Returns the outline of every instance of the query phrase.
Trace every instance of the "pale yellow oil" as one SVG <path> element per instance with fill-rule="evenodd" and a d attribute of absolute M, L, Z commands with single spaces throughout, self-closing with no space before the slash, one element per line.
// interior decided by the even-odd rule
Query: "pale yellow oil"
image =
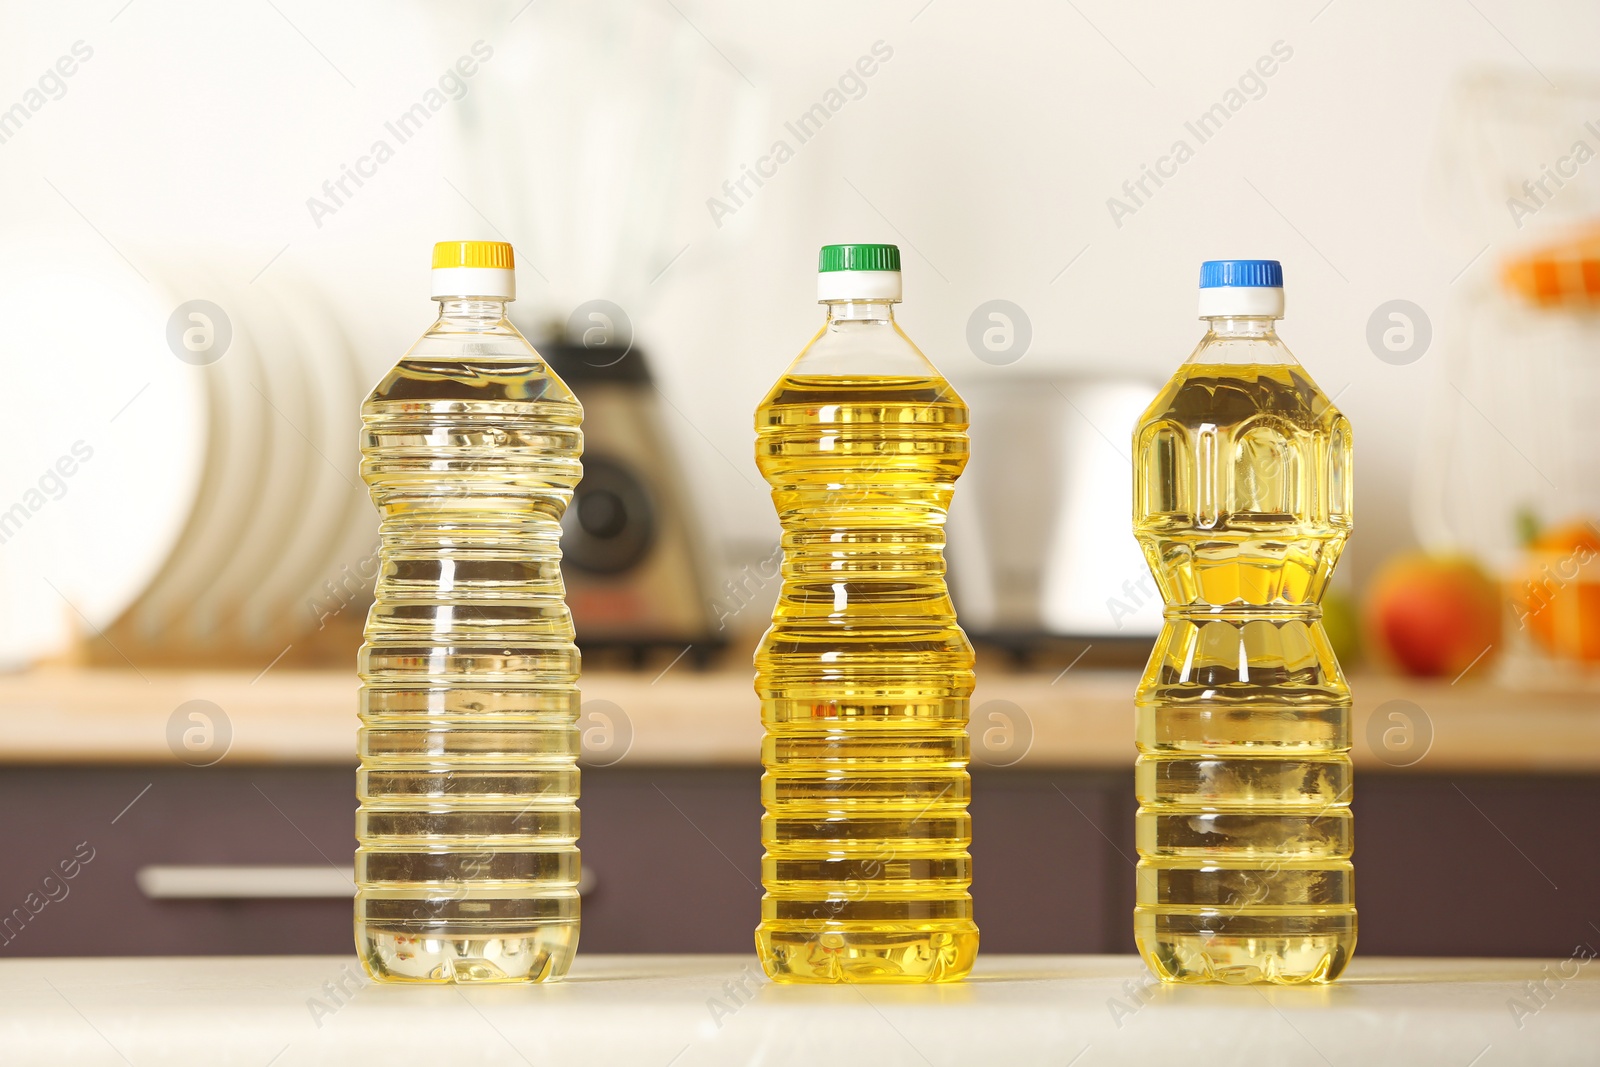
<path fill-rule="evenodd" d="M 572 959 L 578 936 L 578 656 L 559 565 L 560 519 L 580 475 L 581 409 L 567 387 L 527 350 L 521 338 L 487 335 L 473 342 L 481 351 L 501 350 L 497 359 L 407 358 L 384 379 L 364 405 L 363 475 L 382 514 L 381 568 L 360 659 L 361 699 L 356 938 L 363 964 L 375 979 L 420 982 L 525 982 L 560 977 Z M 460 348 L 425 338 L 421 347 Z"/>
<path fill-rule="evenodd" d="M 1350 425 L 1298 365 L 1189 365 L 1184 366 L 1147 411 L 1135 435 L 1135 530 L 1167 603 L 1166 619 L 1137 694 L 1137 943 L 1150 968 L 1165 980 L 1294 983 L 1331 981 L 1351 959 L 1356 937 L 1352 863 L 1350 695 L 1323 628 L 1319 603 L 1352 525 Z"/>
<path fill-rule="evenodd" d="M 763 903 L 756 941 L 763 967 L 774 980 L 796 982 L 926 982 L 961 979 L 973 966 L 979 937 L 972 917 L 967 719 L 973 680 L 973 649 L 958 626 L 945 581 L 944 523 L 955 482 L 968 459 L 968 409 L 940 377 L 787 376 L 781 379 L 757 410 L 757 457 L 783 524 L 783 585 L 773 622 L 755 655 L 765 734 L 763 750 Z"/>

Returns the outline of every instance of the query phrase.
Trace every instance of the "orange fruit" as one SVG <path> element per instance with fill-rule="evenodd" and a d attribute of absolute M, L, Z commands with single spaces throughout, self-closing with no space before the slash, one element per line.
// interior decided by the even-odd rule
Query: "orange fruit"
<path fill-rule="evenodd" d="M 1511 583 L 1510 594 L 1514 616 L 1540 646 L 1557 658 L 1589 663 L 1600 663 L 1600 532 L 1592 522 L 1579 520 L 1563 524 L 1542 533 L 1530 544 L 1523 567 Z"/>

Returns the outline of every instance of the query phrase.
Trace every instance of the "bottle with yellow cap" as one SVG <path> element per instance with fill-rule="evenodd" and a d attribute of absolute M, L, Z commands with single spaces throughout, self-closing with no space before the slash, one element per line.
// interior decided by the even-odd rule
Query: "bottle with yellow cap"
<path fill-rule="evenodd" d="M 560 521 L 581 474 L 582 409 L 571 391 L 505 317 L 514 289 L 513 248 L 499 242 L 447 242 L 435 246 L 431 284 L 440 316 L 373 391 L 363 406 L 362 474 L 382 515 L 380 571 L 359 662 L 361 682 L 355 928 L 358 953 L 372 978 L 401 982 L 529 982 L 558 978 L 567 971 L 578 941 L 578 654 L 560 570 Z"/>

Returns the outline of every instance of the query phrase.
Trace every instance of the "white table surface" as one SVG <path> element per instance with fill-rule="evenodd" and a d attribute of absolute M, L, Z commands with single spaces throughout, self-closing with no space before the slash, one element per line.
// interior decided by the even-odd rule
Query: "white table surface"
<path fill-rule="evenodd" d="M 1575 960 L 1443 960 L 1359 958 L 1339 984 L 1322 989 L 1160 988 L 1134 956 L 983 956 L 971 981 L 940 987 L 779 987 L 762 981 L 753 956 L 645 957 L 586 955 L 564 983 L 471 989 L 376 986 L 366 983 L 352 957 L 13 959 L 0 960 L 0 1063 L 284 1067 L 305 1064 L 584 1067 L 591 1064 L 674 1067 L 716 1064 L 986 1067 L 990 1065 L 1314 1065 L 1494 1067 L 1505 1064 L 1600 1064 L 1600 965 Z"/>

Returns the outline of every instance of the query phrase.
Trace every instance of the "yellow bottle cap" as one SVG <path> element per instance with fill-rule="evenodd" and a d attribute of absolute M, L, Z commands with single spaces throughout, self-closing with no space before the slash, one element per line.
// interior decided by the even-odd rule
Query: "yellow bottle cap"
<path fill-rule="evenodd" d="M 486 268 L 510 270 L 514 269 L 513 248 L 509 243 L 486 241 L 447 241 L 434 244 L 432 267 L 436 269 L 465 268 Z"/>
<path fill-rule="evenodd" d="M 434 299 L 477 298 L 510 300 L 515 298 L 514 252 L 510 243 L 483 241 L 449 241 L 437 243 L 434 247 L 431 275 L 431 294 Z"/>

